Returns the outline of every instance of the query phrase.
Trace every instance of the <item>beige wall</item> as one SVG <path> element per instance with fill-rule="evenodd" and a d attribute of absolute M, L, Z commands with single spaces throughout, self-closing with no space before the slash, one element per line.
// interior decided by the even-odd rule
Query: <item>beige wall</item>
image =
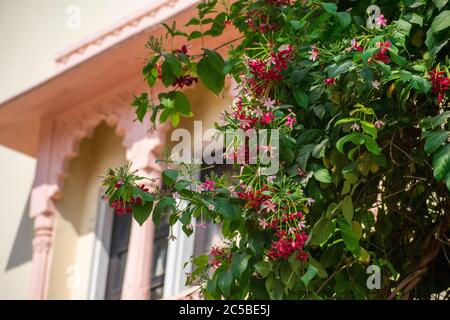
<path fill-rule="evenodd" d="M 99 30 L 105 28 L 118 21 L 126 15 L 132 14 L 151 4 L 157 0 L 133 0 L 129 1 L 119 0 L 38 0 L 17 0 L 11 1 L 1 0 L 0 5 L 0 43 L 2 44 L 0 52 L 0 102 L 40 82 L 51 75 L 57 69 L 54 62 L 55 54 Z M 67 27 L 67 21 L 71 19 L 66 9 L 72 5 L 77 5 L 80 9 L 81 24 L 79 29 L 72 30 Z"/>
<path fill-rule="evenodd" d="M 28 206 L 28 202 L 35 169 L 35 159 L 16 152 L 10 149 L 0 146 L 0 219 L 1 217 L 0 230 L 0 299 L 26 299 L 31 269 L 31 259 L 32 251 L 31 247 L 32 233 L 32 222 L 29 217 Z"/>
<path fill-rule="evenodd" d="M 125 149 L 121 144 L 121 139 L 114 134 L 114 130 L 102 123 L 95 131 L 92 139 L 85 139 L 81 144 L 79 156 L 72 160 L 69 169 L 69 175 L 64 184 L 64 194 L 62 199 L 57 202 L 58 215 L 56 220 L 55 237 L 51 266 L 48 299 L 87 299 L 92 255 L 95 238 L 95 227 L 101 180 L 99 176 L 103 174 L 108 167 L 115 167 L 125 164 Z"/>

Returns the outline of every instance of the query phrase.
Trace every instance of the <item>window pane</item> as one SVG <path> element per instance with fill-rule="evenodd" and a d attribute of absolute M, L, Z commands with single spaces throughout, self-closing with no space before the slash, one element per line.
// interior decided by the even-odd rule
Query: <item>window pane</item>
<path fill-rule="evenodd" d="M 132 216 L 131 214 L 123 215 L 118 215 L 114 212 L 114 218 L 112 236 L 110 250 L 108 273 L 105 298 L 115 300 L 120 299 L 125 271 L 129 239 L 131 227 Z"/>

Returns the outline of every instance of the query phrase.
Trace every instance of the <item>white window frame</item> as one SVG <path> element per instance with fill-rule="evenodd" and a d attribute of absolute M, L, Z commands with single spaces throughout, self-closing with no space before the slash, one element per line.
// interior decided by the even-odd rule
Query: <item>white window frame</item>
<path fill-rule="evenodd" d="M 100 195 L 96 218 L 96 222 L 92 257 L 91 262 L 91 267 L 89 288 L 88 297 L 89 300 L 104 300 L 105 298 L 107 281 L 110 256 L 110 251 L 113 227 L 114 213 L 112 209 L 109 206 L 108 202 L 101 199 Z M 99 194 L 103 194 L 102 189 Z"/>

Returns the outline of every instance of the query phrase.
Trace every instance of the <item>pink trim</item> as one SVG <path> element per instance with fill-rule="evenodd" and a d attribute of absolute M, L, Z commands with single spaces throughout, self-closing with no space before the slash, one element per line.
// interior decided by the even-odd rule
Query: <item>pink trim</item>
<path fill-rule="evenodd" d="M 127 259 L 121 298 L 125 300 L 148 300 L 150 297 L 150 287 L 152 264 L 152 259 L 154 232 L 154 225 L 149 219 L 141 226 L 133 219 Z"/>
<path fill-rule="evenodd" d="M 55 61 L 60 69 L 65 69 L 79 63 L 132 36 L 145 30 L 158 25 L 163 21 L 188 8 L 196 4 L 199 0 L 160 0 L 135 14 L 126 16 L 119 22 L 107 28 L 64 50 L 57 54 Z"/>
<path fill-rule="evenodd" d="M 155 162 L 154 152 L 159 153 L 165 141 L 164 137 L 167 126 L 160 126 L 155 130 L 150 130 L 148 119 L 144 124 L 133 121 L 135 116 L 132 108 L 128 106 L 131 93 L 126 92 L 121 95 L 105 100 L 102 104 L 97 101 L 73 109 L 54 118 L 46 119 L 47 126 L 43 128 L 41 135 L 41 144 L 38 152 L 35 185 L 32 192 L 30 206 L 30 216 L 35 219 L 35 234 L 33 242 L 33 253 L 31 283 L 29 297 L 33 299 L 46 299 L 53 237 L 54 223 L 56 211 L 54 200 L 62 197 L 64 178 L 70 175 L 68 171 L 70 160 L 78 155 L 80 142 L 85 138 L 91 137 L 95 129 L 102 121 L 116 128 L 115 133 L 123 139 L 123 144 L 127 150 L 127 159 L 133 162 L 133 167 L 140 170 L 147 175 L 152 174 L 159 178 L 160 168 Z M 132 237 L 134 243 L 131 247 L 131 260 L 128 274 L 126 282 L 131 290 L 127 291 L 131 297 L 144 297 L 149 288 L 145 287 L 141 288 L 140 284 L 145 283 L 149 286 L 150 280 L 151 246 L 153 235 L 153 226 L 149 223 L 142 227 L 133 226 Z M 142 252 L 148 253 L 143 257 Z"/>
<path fill-rule="evenodd" d="M 30 212 L 31 217 L 34 218 L 34 238 L 32 244 L 33 250 L 31 280 L 29 292 L 29 298 L 36 300 L 46 299 L 47 295 L 49 264 L 49 256 L 52 245 L 54 217 L 55 217 L 55 208 L 53 199 L 58 191 L 57 187 L 53 185 L 48 185 L 44 184 L 34 188 L 31 195 Z"/>
<path fill-rule="evenodd" d="M 127 300 L 148 300 L 150 297 L 151 279 L 154 233 L 154 224 L 149 218 L 141 227 L 134 219 L 132 226 L 128 249 L 128 253 L 122 292 L 122 299 Z M 139 171 L 139 175 L 147 177 L 155 182 L 148 181 L 147 183 L 151 189 L 160 185 L 162 168 L 154 161 L 159 157 L 162 146 L 165 140 L 165 132 L 168 126 L 161 126 L 156 135 L 141 140 L 134 143 L 132 147 L 127 152 L 127 159 L 133 164 L 133 168 Z"/>

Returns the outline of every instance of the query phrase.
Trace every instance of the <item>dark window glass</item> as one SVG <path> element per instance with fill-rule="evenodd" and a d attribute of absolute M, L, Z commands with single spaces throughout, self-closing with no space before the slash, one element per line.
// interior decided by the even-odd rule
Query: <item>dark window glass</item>
<path fill-rule="evenodd" d="M 123 215 L 114 214 L 113 228 L 110 251 L 110 257 L 108 271 L 106 290 L 105 299 L 112 300 L 116 300 L 120 299 L 121 295 L 126 262 L 131 225 L 132 216 L 131 214 Z"/>
<path fill-rule="evenodd" d="M 155 229 L 155 235 L 153 245 L 152 269 L 151 280 L 151 296 L 150 294 L 152 300 L 161 299 L 163 294 L 164 284 L 164 280 L 166 265 L 167 252 L 168 246 L 169 224 L 167 220 L 162 220 L 160 227 Z"/>

